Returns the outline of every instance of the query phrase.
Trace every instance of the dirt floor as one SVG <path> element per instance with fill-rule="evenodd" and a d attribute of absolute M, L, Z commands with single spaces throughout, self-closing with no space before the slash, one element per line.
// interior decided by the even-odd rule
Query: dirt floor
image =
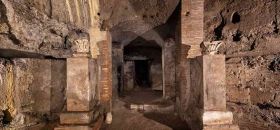
<path fill-rule="evenodd" d="M 166 101 L 161 100 L 161 96 L 162 96 L 160 91 L 152 91 L 147 89 L 145 90 L 136 90 L 128 94 L 123 98 L 118 99 L 114 102 L 113 113 L 113 121 L 111 125 L 104 125 L 101 130 L 187 130 L 189 129 L 187 124 L 183 121 L 174 113 L 174 109 L 168 109 L 168 111 L 167 112 L 165 108 L 171 108 L 169 107 L 173 105 Z M 158 105 L 158 107 L 163 107 L 164 111 L 161 111 L 161 108 L 159 108 L 154 111 L 142 111 L 132 110 L 129 108 L 129 104 L 148 105 Z"/>

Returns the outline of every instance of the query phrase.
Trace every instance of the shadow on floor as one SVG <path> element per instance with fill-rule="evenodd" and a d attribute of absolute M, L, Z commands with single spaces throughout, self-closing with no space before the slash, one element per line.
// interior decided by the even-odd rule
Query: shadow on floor
<path fill-rule="evenodd" d="M 162 97 L 162 91 L 155 91 L 149 88 L 139 88 L 128 92 L 126 92 L 125 96 L 120 99 L 124 101 L 124 102 L 135 104 L 153 104 L 159 101 L 161 101 Z"/>
<path fill-rule="evenodd" d="M 144 116 L 149 119 L 153 120 L 157 122 L 165 125 L 173 129 L 174 130 L 190 130 L 190 129 L 187 123 L 179 118 L 179 117 L 174 115 L 170 113 L 171 114 L 163 113 L 157 113 L 151 112 L 153 113 L 145 113 Z"/>

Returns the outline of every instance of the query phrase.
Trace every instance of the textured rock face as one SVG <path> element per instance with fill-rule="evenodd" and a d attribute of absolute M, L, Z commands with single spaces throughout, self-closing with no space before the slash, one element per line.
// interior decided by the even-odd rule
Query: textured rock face
<path fill-rule="evenodd" d="M 62 111 L 65 102 L 64 97 L 64 89 L 66 85 L 66 62 L 62 60 L 55 60 L 33 59 L 22 59 L 17 59 L 8 60 L 4 59 L 1 59 L 1 64 L 2 68 L 1 75 L 2 79 L 1 90 L 0 95 L 2 96 L 0 100 L 0 110 L 4 112 L 5 120 L 6 124 L 10 123 L 14 125 L 14 126 L 31 124 L 37 121 L 43 121 L 52 120 L 56 118 L 56 114 Z M 7 118 L 8 114 L 11 117 Z"/>
<path fill-rule="evenodd" d="M 90 103 L 92 96 L 90 92 L 91 86 L 90 88 L 89 79 L 89 75 L 88 71 L 89 65 L 89 59 L 87 58 L 68 58 L 67 61 L 67 79 L 68 77 L 67 84 L 67 111 L 76 111 L 74 112 L 81 111 L 90 111 L 91 108 Z"/>
<path fill-rule="evenodd" d="M 0 31 L 1 49 L 11 49 L 29 52 L 36 53 L 48 56 L 58 57 L 66 57 L 70 55 L 70 53 L 67 49 L 66 41 L 69 37 L 69 33 L 86 33 L 80 29 L 66 23 L 59 22 L 55 19 L 51 19 L 47 14 L 50 10 L 46 12 L 38 10 L 33 4 L 37 1 L 26 1 L 22 0 L 18 1 L 14 1 L 2 0 L 0 3 L 1 14 Z M 43 2 L 42 4 L 36 3 L 43 6 Z M 48 9 L 45 6 L 44 9 Z M 13 54 L 10 55 L 13 56 Z"/>
<path fill-rule="evenodd" d="M 165 23 L 171 14 L 172 14 L 179 2 L 179 0 L 167 0 L 163 1 L 159 0 L 148 0 L 144 1 L 140 0 L 125 0 L 121 1 L 115 0 L 101 0 L 100 5 L 101 3 L 101 10 L 100 14 L 102 20 L 106 20 L 106 25 L 113 30 L 118 31 L 129 31 L 133 32 L 137 34 L 140 34 L 149 30 L 156 26 L 160 25 Z"/>
<path fill-rule="evenodd" d="M 257 52 L 261 51 L 259 55 L 270 53 L 277 53 L 280 47 L 276 45 L 279 39 L 278 35 L 279 9 L 276 7 L 279 5 L 279 1 L 268 0 L 252 1 L 246 1 L 246 2 L 238 0 L 233 2 L 231 1 L 214 1 L 206 0 L 205 15 L 205 40 L 217 40 L 221 39 L 225 41 L 226 44 L 224 48 L 221 48 L 221 51 L 229 55 L 242 53 L 248 52 L 254 54 L 253 52 Z"/>
<path fill-rule="evenodd" d="M 228 109 L 234 112 L 234 122 L 238 123 L 241 129 L 279 129 L 279 98 L 278 100 L 279 91 L 278 86 L 280 85 L 279 80 L 279 51 L 280 49 L 278 43 L 280 41 L 279 30 L 279 8 L 280 2 L 271 0 L 245 1 L 238 0 L 232 1 L 220 1 L 206 0 L 205 6 L 205 41 L 218 40 L 222 40 L 226 43 L 220 50 L 220 52 L 226 54 L 228 58 L 226 62 L 227 72 L 227 95 Z"/>

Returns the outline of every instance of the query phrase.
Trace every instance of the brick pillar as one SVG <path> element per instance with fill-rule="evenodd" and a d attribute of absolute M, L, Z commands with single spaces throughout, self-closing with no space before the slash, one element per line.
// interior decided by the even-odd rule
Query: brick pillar
<path fill-rule="evenodd" d="M 105 40 L 98 42 L 98 44 L 100 51 L 99 60 L 101 67 L 100 65 L 101 70 L 99 82 L 99 85 L 101 89 L 101 92 L 100 97 L 101 103 L 106 105 L 110 104 L 112 97 L 112 53 L 112 44 L 109 32 L 107 32 L 107 37 Z M 107 107 L 107 111 L 111 111 L 110 105 L 108 106 Z"/>
<path fill-rule="evenodd" d="M 199 72 L 200 66 L 195 66 L 196 63 L 194 58 L 202 55 L 200 45 L 203 41 L 204 35 L 203 24 L 204 26 L 204 0 L 181 0 L 181 18 L 180 24 L 181 29 L 180 32 L 180 39 L 179 37 L 181 43 L 178 58 L 179 63 L 178 68 L 176 71 L 176 75 L 177 79 L 176 83 L 179 87 L 179 91 L 177 91 L 178 96 L 177 98 L 178 110 L 182 119 L 183 117 L 191 126 L 193 130 L 202 129 L 202 120 L 201 122 L 202 114 L 201 110 L 203 103 L 199 100 L 202 92 L 201 92 L 200 88 L 196 88 L 197 85 L 196 78 L 193 82 L 191 79 L 191 74 L 198 74 L 194 77 L 199 77 Z"/>
<path fill-rule="evenodd" d="M 187 58 L 193 58 L 197 56 L 200 56 L 201 54 L 200 44 L 203 42 L 204 36 L 204 32 L 203 28 L 204 22 L 204 0 L 182 0 L 181 22 L 181 44 L 190 46 L 190 50 L 187 52 L 185 52 L 185 55 L 189 57 Z"/>
<path fill-rule="evenodd" d="M 99 83 L 100 93 L 100 99 L 102 106 L 104 106 L 106 114 L 106 123 L 109 124 L 112 122 L 112 112 L 111 114 L 112 108 L 112 45 L 111 36 L 109 32 L 107 31 L 103 31 L 105 38 L 97 43 L 100 51 L 100 56 L 99 54 L 98 59 L 100 67 Z"/>

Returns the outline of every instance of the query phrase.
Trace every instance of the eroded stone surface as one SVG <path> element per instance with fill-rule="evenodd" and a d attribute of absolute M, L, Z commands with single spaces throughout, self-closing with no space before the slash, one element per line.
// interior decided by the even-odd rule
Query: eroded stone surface
<path fill-rule="evenodd" d="M 67 24 L 59 22 L 58 21 L 47 16 L 44 12 L 40 12 L 37 8 L 44 5 L 45 1 L 35 7 L 32 6 L 32 2 L 28 3 L 28 1 L 13 1 L 3 0 L 0 2 L 2 19 L 1 26 L 1 32 L 0 38 L 2 42 L 1 49 L 10 49 L 29 52 L 34 53 L 61 58 L 62 57 L 67 57 L 71 56 L 71 52 L 66 48 L 65 41 L 70 36 L 69 33 L 75 33 L 79 30 L 84 33 L 88 33 L 83 30 L 83 31 L 75 26 L 68 26 Z M 61 2 L 60 9 L 63 5 Z M 58 2 L 51 2 L 54 3 L 60 3 Z"/>
<path fill-rule="evenodd" d="M 204 126 L 203 130 L 239 130 L 239 127 L 236 125 L 218 125 L 214 126 Z"/>
<path fill-rule="evenodd" d="M 63 127 L 58 127 L 53 130 L 91 130 L 93 129 L 88 126 L 61 126 Z"/>
<path fill-rule="evenodd" d="M 206 55 L 202 57 L 203 73 L 203 78 L 204 98 L 204 110 L 215 111 L 225 111 L 226 109 L 226 84 L 225 77 L 226 73 L 225 68 L 225 56 L 221 55 Z"/>
<path fill-rule="evenodd" d="M 87 58 L 68 58 L 67 61 L 67 88 L 66 92 L 67 104 L 67 111 L 90 111 L 91 109 L 90 104 L 92 97 L 91 93 L 91 89 L 89 79 L 89 59 Z"/>
<path fill-rule="evenodd" d="M 217 125 L 232 124 L 233 122 L 233 116 L 232 112 L 228 112 L 216 111 L 207 111 L 203 113 L 203 124 L 206 125 Z"/>
<path fill-rule="evenodd" d="M 93 112 L 77 112 L 73 113 L 69 112 L 67 113 L 61 113 L 60 116 L 60 123 L 65 125 L 65 124 L 69 125 L 78 124 L 90 124 L 93 120 Z"/>

